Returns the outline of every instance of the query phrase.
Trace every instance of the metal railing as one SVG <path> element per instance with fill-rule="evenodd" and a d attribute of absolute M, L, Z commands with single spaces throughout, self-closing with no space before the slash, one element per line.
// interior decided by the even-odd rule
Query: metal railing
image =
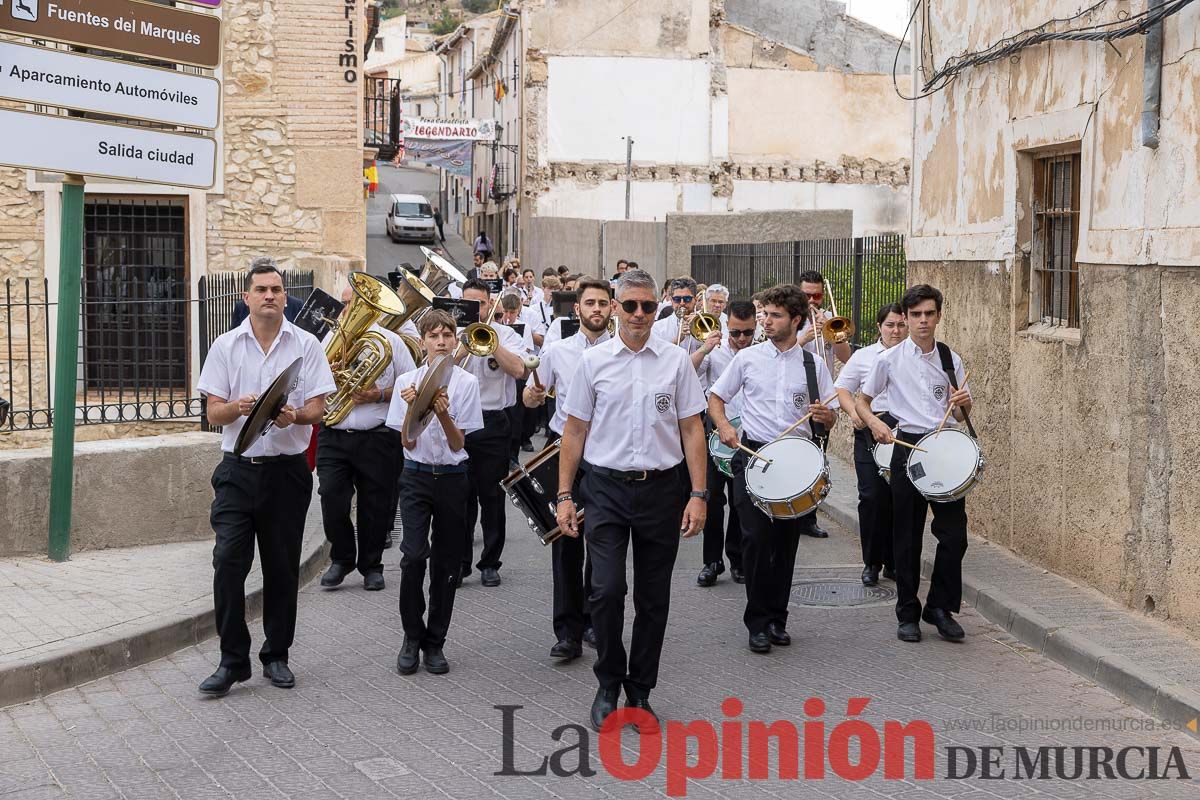
<path fill-rule="evenodd" d="M 692 276 L 701 284 L 719 283 L 729 288 L 731 299 L 748 299 L 757 292 L 781 283 L 797 283 L 804 272 L 814 270 L 823 274 L 836 301 L 839 313 L 852 319 L 857 331 L 851 342 L 859 346 L 876 340 L 874 317 L 880 306 L 899 301 L 906 287 L 907 267 L 903 235 L 746 244 L 696 245 L 692 247 Z M 827 297 L 826 308 L 831 305 Z"/>

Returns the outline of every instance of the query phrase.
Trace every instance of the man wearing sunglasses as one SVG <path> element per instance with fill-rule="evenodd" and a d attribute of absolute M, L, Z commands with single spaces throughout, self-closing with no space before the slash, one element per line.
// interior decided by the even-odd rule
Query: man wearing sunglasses
<path fill-rule="evenodd" d="M 697 578 L 697 584 L 702 587 L 712 587 L 724 569 L 722 549 L 729 559 L 731 577 L 735 583 L 744 584 L 745 578 L 742 567 L 740 522 L 737 511 L 732 502 L 732 479 L 718 469 L 715 461 L 711 457 L 708 461 L 708 485 L 710 496 L 707 508 L 707 517 L 703 538 L 703 566 Z M 751 346 L 756 332 L 756 314 L 754 305 L 746 301 L 737 301 L 728 306 L 728 336 L 706 361 L 702 382 L 710 388 L 727 369 L 738 352 Z M 740 393 L 725 406 L 729 418 L 740 416 Z M 728 527 L 724 526 L 727 489 L 729 494 Z"/>
<path fill-rule="evenodd" d="M 689 326 L 695 314 L 698 294 L 696 281 L 687 277 L 681 277 L 672 280 L 670 284 L 670 296 L 673 312 L 654 323 L 652 331 L 654 336 L 664 339 L 683 348 L 688 354 L 692 364 L 698 374 L 703 374 L 703 364 L 706 357 L 719 346 L 722 333 L 718 326 L 702 343 L 692 337 L 689 331 Z"/>
<path fill-rule="evenodd" d="M 644 270 L 629 270 L 617 282 L 618 335 L 609 342 L 591 348 L 583 354 L 563 405 L 566 416 L 559 465 L 557 520 L 568 536 L 579 536 L 572 485 L 582 461 L 585 465 L 579 493 L 587 515 L 586 549 L 592 568 L 591 615 L 597 638 L 597 658 L 593 669 L 600 684 L 591 708 L 591 723 L 597 731 L 616 706 L 621 688 L 625 688 L 627 708 L 632 706 L 640 732 L 658 735 L 660 727 L 647 699 L 656 682 L 669 609 L 671 576 L 681 537 L 693 537 L 703 529 L 706 512 L 706 452 L 701 412 L 706 404 L 698 376 L 682 350 L 650 333 L 657 307 L 656 284 Z M 634 554 L 633 577 L 634 625 L 628 658 L 622 640 L 626 594 L 626 559 L 631 542 Z"/>

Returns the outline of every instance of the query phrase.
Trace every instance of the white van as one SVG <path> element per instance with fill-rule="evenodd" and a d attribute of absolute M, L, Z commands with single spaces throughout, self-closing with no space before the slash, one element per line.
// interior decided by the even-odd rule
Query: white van
<path fill-rule="evenodd" d="M 425 241 L 431 243 L 436 242 L 437 232 L 431 206 L 423 196 L 412 194 L 392 194 L 386 222 L 387 234 L 392 241 L 396 242 L 404 239 Z"/>

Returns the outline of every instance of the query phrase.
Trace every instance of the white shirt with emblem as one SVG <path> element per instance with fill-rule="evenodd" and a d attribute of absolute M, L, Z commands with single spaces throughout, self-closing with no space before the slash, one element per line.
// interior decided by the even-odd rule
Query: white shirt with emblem
<path fill-rule="evenodd" d="M 279 375 L 299 357 L 303 360 L 296 387 L 288 394 L 287 403 L 298 410 L 312 398 L 332 392 L 336 387 L 324 350 L 316 338 L 284 319 L 277 335 L 267 351 L 263 351 L 253 333 L 251 320 L 248 316 L 238 327 L 221 335 L 215 340 L 206 357 L 196 388 L 201 393 L 233 402 L 243 395 L 261 396 Z M 300 454 L 306 451 L 311 438 L 312 425 L 293 425 L 281 430 L 273 427 L 242 454 L 247 457 L 263 457 Z M 247 417 L 240 416 L 222 430 L 222 450 L 232 453 Z"/>
<path fill-rule="evenodd" d="M 864 394 L 873 398 L 887 392 L 888 410 L 897 420 L 900 430 L 913 434 L 921 434 L 935 430 L 941 422 L 948 406 L 948 398 L 952 392 L 946 372 L 942 369 L 940 355 L 935 345 L 929 353 L 923 353 L 910 337 L 896 346 L 879 354 L 861 389 Z M 952 361 L 957 381 L 961 387 L 964 376 L 961 358 L 951 350 Z M 947 420 L 947 426 L 956 422 L 952 414 Z"/>
<path fill-rule="evenodd" d="M 479 389 L 482 407 L 486 411 L 505 410 L 516 403 L 516 380 L 501 369 L 494 358 L 469 356 L 463 364 L 463 368 L 479 380 Z M 498 334 L 500 346 L 521 357 L 524 351 L 523 339 L 511 327 L 497 323 L 490 323 L 490 327 Z"/>
<path fill-rule="evenodd" d="M 711 394 L 711 388 L 730 366 L 736 354 L 730 349 L 728 337 L 722 341 L 721 346 L 710 353 L 702 363 L 701 382 L 706 388 L 706 394 Z M 736 416 L 740 416 L 742 405 L 740 390 L 732 399 L 726 402 L 726 416 L 731 419 Z"/>
<path fill-rule="evenodd" d="M 541 354 L 541 362 L 535 372 L 546 391 L 554 390 L 556 394 L 556 402 L 555 415 L 550 423 L 551 429 L 561 434 L 566 423 L 566 399 L 569 393 L 571 383 L 585 352 L 610 340 L 611 336 L 604 330 L 595 342 L 590 342 L 582 330 L 573 336 L 559 340 L 544 348 Z"/>
<path fill-rule="evenodd" d="M 681 320 L 673 314 L 655 322 L 652 328 L 652 335 L 656 336 L 673 344 L 678 341 L 678 345 L 689 355 L 700 349 L 701 343 L 691 336 L 690 332 L 684 329 L 680 338 L 680 328 Z"/>
<path fill-rule="evenodd" d="M 839 407 L 833 388 L 833 381 L 822 359 L 814 357 L 816 382 L 821 398 L 810 398 L 802 348 L 798 344 L 782 353 L 771 340 L 761 344 L 740 350 L 710 390 L 728 404 L 741 391 L 742 430 L 745 438 L 760 442 L 770 442 L 807 413 L 810 403 L 835 396 L 828 406 L 835 409 Z M 792 431 L 795 435 L 811 436 L 811 422 Z"/>
<path fill-rule="evenodd" d="M 450 416 L 464 435 L 483 428 L 482 410 L 480 404 L 479 382 L 475 377 L 459 367 L 453 367 L 447 389 Z M 451 449 L 440 421 L 435 416 L 423 432 L 418 436 L 413 449 L 405 448 L 405 458 L 431 465 L 455 465 L 466 461 L 468 457 L 466 448 L 456 452 Z M 430 367 L 426 365 L 398 376 L 386 420 L 387 426 L 401 432 L 409 404 L 401 397 L 401 389 L 414 385 L 418 387 Z"/>
<path fill-rule="evenodd" d="M 866 378 L 878 357 L 882 353 L 887 349 L 880 341 L 855 351 L 843 366 L 835 382 L 835 388 L 844 389 L 854 395 L 860 391 Z M 871 408 L 874 413 L 881 413 L 888 410 L 887 395 L 886 391 L 877 397 L 873 397 Z"/>
<path fill-rule="evenodd" d="M 572 380 L 564 406 L 566 414 L 591 424 L 582 454 L 585 461 L 595 466 L 624 471 L 669 469 L 684 459 L 678 420 L 699 414 L 706 405 L 700 382 L 685 351 L 651 335 L 642 350 L 634 353 L 619 335 L 605 343 L 587 350 Z"/>
<path fill-rule="evenodd" d="M 377 387 L 385 390 L 394 384 L 396 375 L 415 370 L 415 365 L 410 354 L 399 335 L 374 323 L 368 330 L 381 334 L 387 339 L 393 356 L 384 371 L 375 383 Z M 388 404 L 384 402 L 355 405 L 343 421 L 332 428 L 337 430 L 356 431 L 370 430 L 384 424 L 388 413 Z M 327 347 L 335 333 L 331 331 L 326 336 L 322 346 Z"/>

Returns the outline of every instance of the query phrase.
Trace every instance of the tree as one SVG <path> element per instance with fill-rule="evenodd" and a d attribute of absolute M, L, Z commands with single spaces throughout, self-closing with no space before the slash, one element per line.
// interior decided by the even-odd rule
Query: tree
<path fill-rule="evenodd" d="M 460 22 L 459 18 L 451 13 L 447 8 L 443 7 L 440 17 L 432 24 L 432 30 L 435 35 L 441 36 L 452 32 L 459 26 Z"/>
<path fill-rule="evenodd" d="M 486 13 L 494 9 L 497 5 L 496 0 L 462 0 L 462 7 L 467 11 L 471 13 L 478 14 Z"/>

